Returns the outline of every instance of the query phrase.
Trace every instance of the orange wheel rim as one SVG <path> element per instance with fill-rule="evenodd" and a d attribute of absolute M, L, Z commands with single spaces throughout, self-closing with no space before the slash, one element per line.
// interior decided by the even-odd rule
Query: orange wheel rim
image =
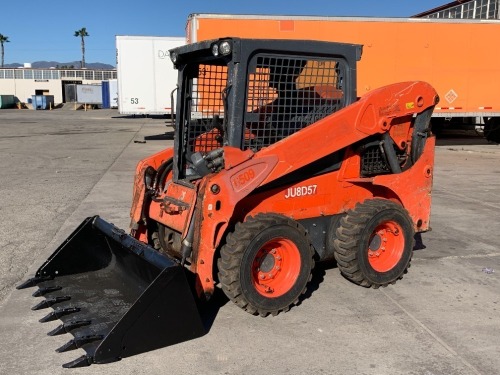
<path fill-rule="evenodd" d="M 271 298 L 280 297 L 289 291 L 295 284 L 300 273 L 301 261 L 299 250 L 293 242 L 284 238 L 278 238 L 265 243 L 258 251 L 252 263 L 252 281 L 255 288 L 258 293 L 266 297 Z"/>
<path fill-rule="evenodd" d="M 389 271 L 395 267 L 401 259 L 404 251 L 405 243 L 404 233 L 400 225 L 393 221 L 387 221 L 377 226 L 370 237 L 368 251 L 368 259 L 371 266 L 376 272 L 385 272 Z"/>

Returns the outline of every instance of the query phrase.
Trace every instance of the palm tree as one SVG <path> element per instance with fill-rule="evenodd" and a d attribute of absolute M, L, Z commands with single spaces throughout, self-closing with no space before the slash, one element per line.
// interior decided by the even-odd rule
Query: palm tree
<path fill-rule="evenodd" d="M 81 68 L 85 68 L 85 42 L 84 38 L 88 36 L 89 36 L 85 27 L 81 29 L 76 31 L 75 30 L 74 36 L 77 37 L 81 37 L 81 47 L 82 53 Z"/>
<path fill-rule="evenodd" d="M 4 43 L 9 42 L 10 42 L 8 39 L 9 37 L 2 34 L 0 34 L 0 38 L 1 54 L 1 66 L 3 69 L 4 65 Z"/>

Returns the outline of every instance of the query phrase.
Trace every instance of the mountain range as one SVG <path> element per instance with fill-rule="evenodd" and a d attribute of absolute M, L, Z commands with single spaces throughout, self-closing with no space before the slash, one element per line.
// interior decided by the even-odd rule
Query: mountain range
<path fill-rule="evenodd" d="M 31 67 L 37 69 L 61 68 L 64 69 L 79 69 L 81 64 L 80 65 L 80 61 L 66 62 L 63 63 L 54 61 L 38 61 L 31 63 Z M 86 63 L 86 68 L 88 69 L 107 70 L 111 70 L 116 68 L 111 65 L 97 62 L 95 63 Z M 10 64 L 5 64 L 3 68 L 16 68 L 23 67 L 25 64 L 14 63 Z"/>

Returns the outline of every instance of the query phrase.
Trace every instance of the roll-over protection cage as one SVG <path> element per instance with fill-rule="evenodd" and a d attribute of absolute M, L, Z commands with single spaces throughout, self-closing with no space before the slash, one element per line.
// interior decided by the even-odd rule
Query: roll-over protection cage
<path fill-rule="evenodd" d="M 361 45 L 325 42 L 288 40 L 284 41 L 223 38 L 180 47 L 170 51 L 172 59 L 179 72 L 176 128 L 178 133 L 175 142 L 174 176 L 177 180 L 190 178 L 189 166 L 192 154 L 199 152 L 203 154 L 224 146 L 229 146 L 257 151 L 278 141 L 356 101 L 356 63 L 361 57 Z"/>

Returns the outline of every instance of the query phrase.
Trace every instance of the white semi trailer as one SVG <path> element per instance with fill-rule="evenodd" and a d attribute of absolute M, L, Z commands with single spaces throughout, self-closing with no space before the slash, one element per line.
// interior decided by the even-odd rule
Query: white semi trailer
<path fill-rule="evenodd" d="M 177 82 L 177 72 L 174 68 L 169 56 L 169 49 L 185 44 L 185 37 L 126 36 L 116 36 L 118 92 L 118 108 L 120 114 L 131 115 L 172 115 L 171 92 L 175 89 Z"/>

